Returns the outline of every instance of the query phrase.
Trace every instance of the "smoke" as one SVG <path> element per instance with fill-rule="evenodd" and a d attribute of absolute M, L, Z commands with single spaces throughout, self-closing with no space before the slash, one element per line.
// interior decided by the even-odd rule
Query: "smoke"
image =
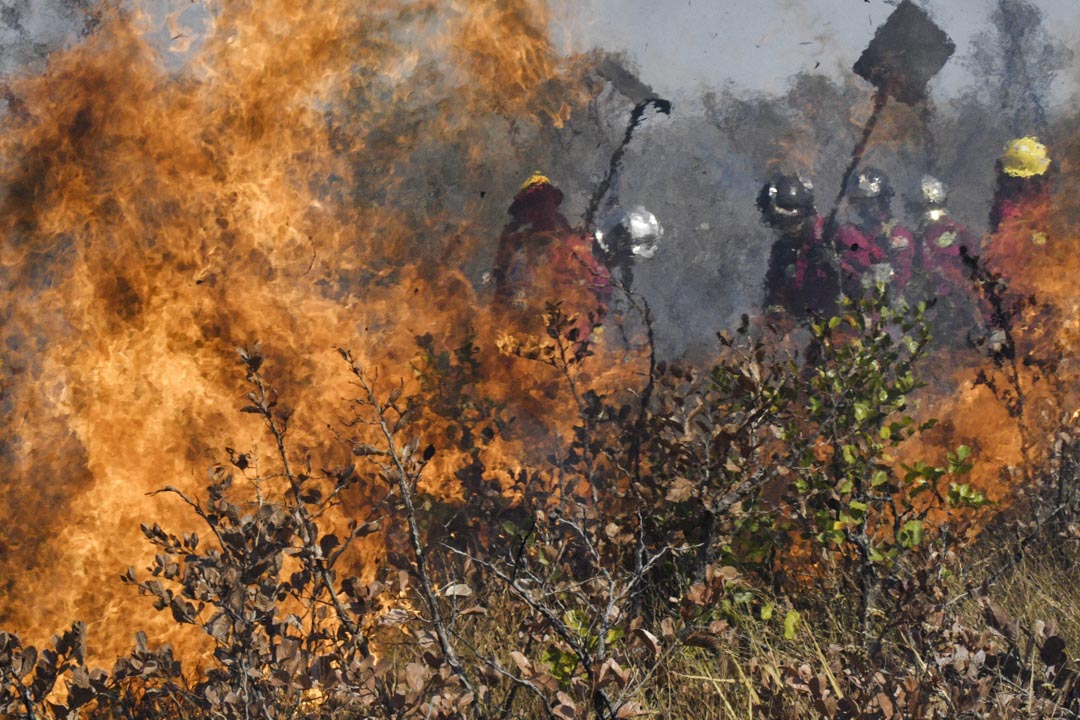
<path fill-rule="evenodd" d="M 567 217 L 579 220 L 624 134 L 631 108 L 649 88 L 610 68 L 632 62 L 603 52 L 562 57 L 546 35 L 550 18 L 542 2 L 473 0 L 364 3 L 238 2 L 215 6 L 92 11 L 82 3 L 18 5 L 1 18 L 13 34 L 0 59 L 9 70 L 32 71 L 10 80 L 0 157 L 2 246 L 0 320 L 0 461 L 6 481 L 0 489 L 0 622 L 46 635 L 75 614 L 97 616 L 99 629 L 119 620 L 138 601 L 101 591 L 108 578 L 141 560 L 137 522 L 177 512 L 145 494 L 168 483 L 194 489 L 208 466 L 223 459 L 221 447 L 259 448 L 260 428 L 235 412 L 244 393 L 233 359 L 236 346 L 262 340 L 273 381 L 304 421 L 291 438 L 301 455 L 318 459 L 335 453 L 320 433 L 340 405 L 342 369 L 333 347 L 348 344 L 362 361 L 407 378 L 418 335 L 429 333 L 448 348 L 470 329 L 489 350 L 500 330 L 485 310 L 492 289 L 484 284 L 511 198 L 522 180 L 538 168 L 562 187 Z M 660 251 L 635 271 L 635 288 L 651 302 L 661 357 L 707 358 L 716 334 L 759 305 L 772 236 L 759 219 L 753 197 L 773 171 L 796 171 L 813 180 L 824 214 L 870 107 L 870 89 L 859 81 L 803 73 L 782 94 L 716 91 L 703 96 L 700 108 L 646 116 L 628 149 L 616 184 L 621 205 L 648 207 L 666 228 Z M 994 102 L 973 92 L 960 101 L 919 109 L 889 105 L 866 159 L 890 173 L 900 198 L 916 193 L 921 174 L 932 168 L 953 188 L 953 214 L 980 232 L 984 227 L 995 158 L 1014 127 Z M 1024 62 L 1039 94 L 1062 56 L 1045 53 Z M 1045 115 L 1049 143 L 1069 134 L 1072 117 Z M 528 380 L 491 377 L 490 392 L 508 394 Z M 60 567 L 73 573 L 70 588 L 50 588 L 47 574 Z M 1075 165 L 1064 166 L 1060 188 L 1074 189 Z M 984 69 L 999 81 L 1015 63 Z M 1039 38 L 1038 29 L 1024 25 L 1023 38 Z M 901 222 L 916 220 L 898 201 Z"/>
<path fill-rule="evenodd" d="M 573 60 L 557 57 L 546 38 L 543 6 L 526 3 L 367 3 L 363 9 L 332 3 L 232 3 L 193 15 L 164 13 L 177 29 L 205 24 L 204 37 L 183 47 L 180 64 L 158 34 L 145 32 L 150 16 L 130 10 L 103 10 L 96 31 L 69 47 L 52 48 L 42 72 L 11 78 L 5 133 L 0 143 L 0 218 L 4 239 L 0 260 L 0 408 L 3 414 L 0 562 L 6 582 L 0 616 L 6 626 L 44 636 L 71 614 L 94 617 L 94 627 L 117 627 L 136 599 L 107 583 L 129 564 L 144 564 L 137 524 L 178 512 L 145 494 L 168 483 L 193 490 L 227 445 L 258 449 L 260 428 L 234 412 L 244 393 L 235 348 L 261 340 L 275 384 L 304 424 L 290 435 L 298 455 L 342 463 L 318 429 L 338 416 L 343 369 L 333 347 L 350 344 L 365 363 L 408 375 L 418 335 L 433 333 L 442 347 L 460 341 L 465 328 L 479 326 L 492 349 L 497 329 L 484 322 L 478 297 L 512 190 L 533 166 L 587 139 L 573 138 L 565 123 L 587 95 Z M 72 577 L 68 587 L 52 587 L 56 567 Z"/>
<path fill-rule="evenodd" d="M 42 2 L 38 0 L 18 0 L 4 3 L 0 11 L 0 71 L 3 75 L 40 70 L 48 54 L 54 50 L 69 46 L 92 31 L 97 26 L 96 3 L 91 0 L 65 0 L 61 2 Z"/>
<path fill-rule="evenodd" d="M 980 86 L 987 105 L 1000 109 L 1000 123 L 1014 136 L 1046 133 L 1049 121 L 1047 106 L 1055 79 L 1061 70 L 1071 62 L 1074 53 L 1046 31 L 1043 11 L 1027 0 L 997 0 L 990 18 L 992 29 L 980 33 L 973 42 L 973 49 L 968 65 L 977 78 L 987 80 Z"/>

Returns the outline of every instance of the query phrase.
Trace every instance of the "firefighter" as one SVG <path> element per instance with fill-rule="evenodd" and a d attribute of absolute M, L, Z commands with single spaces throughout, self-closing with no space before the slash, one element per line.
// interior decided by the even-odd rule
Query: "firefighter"
<path fill-rule="evenodd" d="M 795 175 L 776 174 L 764 185 L 758 195 L 757 204 L 763 220 L 778 235 L 772 247 L 764 284 L 765 295 L 764 304 L 767 315 L 785 314 L 802 319 L 809 313 L 833 315 L 837 308 L 838 286 L 833 255 L 822 242 L 823 222 L 815 207 L 812 184 Z"/>
<path fill-rule="evenodd" d="M 912 233 L 900 225 L 893 215 L 891 205 L 894 192 L 886 173 L 868 166 L 852 177 L 847 194 L 848 200 L 857 217 L 856 221 L 842 226 L 837 234 L 836 242 L 841 261 L 844 293 L 850 297 L 857 298 L 867 289 L 879 282 L 888 284 L 897 296 L 902 292 L 910 277 L 915 247 Z"/>
<path fill-rule="evenodd" d="M 921 183 L 922 212 L 919 236 L 913 261 L 913 274 L 930 277 L 929 296 L 939 295 L 958 290 L 966 291 L 970 273 L 963 260 L 964 256 L 973 256 L 978 253 L 980 241 L 966 226 L 953 218 L 946 207 L 948 189 L 942 181 L 925 174 Z"/>
<path fill-rule="evenodd" d="M 966 226 L 953 218 L 946 207 L 948 190 L 944 182 L 925 174 L 920 182 L 921 220 L 912 265 L 912 271 L 906 294 L 909 300 L 915 301 L 932 299 L 936 301 L 931 318 L 932 324 L 940 330 L 945 330 L 949 337 L 963 338 L 979 318 L 972 290 L 971 269 L 965 262 L 965 257 L 972 257 L 978 252 L 979 240 Z"/>
<path fill-rule="evenodd" d="M 611 290 L 610 277 L 605 266 L 592 253 L 592 240 L 571 226 L 559 209 L 564 194 L 543 174 L 536 172 L 522 184 L 509 209 L 511 219 L 501 234 L 492 275 L 495 286 L 495 305 L 519 316 L 526 327 L 532 328 L 549 301 L 561 301 L 565 312 L 580 314 L 584 328 L 589 311 L 599 318 L 605 313 Z"/>
<path fill-rule="evenodd" d="M 1034 137 L 1022 137 L 1010 141 L 996 164 L 996 186 L 990 217 L 990 233 L 983 253 L 988 267 L 1006 278 L 1013 290 L 1024 293 L 1032 293 L 1036 290 L 1034 278 L 1040 262 L 1049 261 L 1048 253 L 1043 250 L 1049 241 L 1050 183 L 1051 161 L 1046 147 Z"/>
<path fill-rule="evenodd" d="M 624 289 L 629 290 L 633 282 L 635 266 L 640 259 L 648 260 L 655 256 L 664 233 L 664 229 L 654 214 L 639 205 L 628 212 L 617 205 L 607 213 L 596 228 L 593 255 L 601 260 L 613 275 L 617 274 Z"/>

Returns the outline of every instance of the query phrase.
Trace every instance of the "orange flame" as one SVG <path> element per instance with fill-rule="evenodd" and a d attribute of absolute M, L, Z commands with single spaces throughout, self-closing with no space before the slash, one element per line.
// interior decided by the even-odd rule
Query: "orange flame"
<path fill-rule="evenodd" d="M 181 71 L 171 72 L 141 31 L 148 19 L 114 11 L 82 45 L 53 55 L 44 74 L 10 81 L 8 125 L 0 142 L 3 301 L 0 402 L 7 431 L 0 453 L 6 480 L 0 493 L 0 566 L 8 580 L 0 593 L 0 622 L 36 640 L 77 617 L 92 619 L 92 644 L 108 655 L 129 644 L 115 629 L 149 625 L 152 610 L 111 579 L 129 565 L 146 565 L 138 522 L 153 518 L 185 528 L 189 520 L 173 502 L 145 494 L 168 484 L 194 491 L 225 445 L 266 450 L 267 441 L 256 422 L 235 412 L 244 394 L 234 349 L 258 338 L 271 358 L 267 372 L 300 419 L 289 438 L 296 453 L 315 457 L 339 453 L 318 430 L 337 416 L 344 372 L 334 346 L 350 345 L 359 361 L 415 387 L 407 371 L 417 352 L 414 336 L 431 333 L 441 346 L 453 346 L 463 327 L 476 330 L 478 344 L 494 354 L 502 328 L 482 311 L 470 264 L 494 254 L 494 239 L 486 229 L 501 224 L 510 195 L 535 162 L 516 142 L 562 123 L 588 98 L 574 61 L 558 57 L 546 35 L 547 7 L 534 0 L 370 1 L 359 11 L 332 1 L 240 0 L 208 7 L 206 31 L 173 47 L 192 54 Z M 927 413 L 943 418 L 939 431 L 910 452 L 923 458 L 963 442 L 976 446 L 976 484 L 1006 498 L 999 469 L 1023 461 L 1016 424 L 984 387 L 969 382 L 982 360 L 968 357 L 963 363 L 959 393 L 927 398 Z M 491 397 L 510 397 L 532 388 L 519 404 L 565 435 L 572 420 L 549 372 L 537 364 L 508 358 L 483 383 Z M 1076 294 L 1055 276 L 1073 277 L 1076 264 L 1063 231 L 1061 244 L 1044 248 L 1055 261 L 1031 266 L 1063 321 L 1050 332 L 1020 334 L 1029 347 L 1076 356 Z M 494 479 L 505 477 L 528 452 L 521 442 L 507 441 L 492 451 L 505 459 L 488 471 Z M 625 386 L 633 367 L 601 358 L 594 383 Z M 784 142 L 782 161 L 810 169 L 814 160 L 795 149 L 811 145 L 793 136 Z M 429 483 L 452 477 L 459 456 L 439 453 Z M 1047 412 L 1048 393 L 1024 370 L 1036 414 Z M 907 117 L 899 117 L 884 141 L 907 141 Z M 487 188 L 507 188 L 503 203 L 483 199 Z M 461 491 L 451 484 L 428 489 L 451 495 Z M 1075 410 L 1075 396 L 1060 403 Z"/>
<path fill-rule="evenodd" d="M 270 357 L 274 383 L 301 418 L 290 438 L 295 452 L 312 455 L 330 452 L 316 429 L 336 418 L 345 374 L 333 347 L 350 344 L 365 365 L 385 364 L 389 378 L 405 374 L 417 348 L 413 336 L 432 332 L 440 342 L 471 325 L 486 333 L 480 341 L 494 350 L 495 330 L 478 317 L 475 291 L 456 262 L 494 251 L 494 238 L 466 219 L 495 215 L 471 187 L 514 188 L 523 168 L 510 161 L 488 171 L 512 127 L 559 125 L 584 96 L 572 67 L 556 55 L 545 35 L 546 8 L 537 2 L 366 2 L 362 10 L 327 0 L 301 4 L 275 0 L 206 5 L 206 31 L 171 48 L 192 53 L 181 71 L 171 71 L 142 31 L 150 19 L 114 10 L 82 45 L 51 55 L 44 74 L 11 80 L 8 123 L 0 143 L 3 202 L 0 271 L 5 279 L 2 368 L 6 445 L 0 448 L 7 479 L 0 500 L 2 563 L 8 583 L 0 593 L 0 621 L 34 641 L 76 616 L 92 619 L 92 638 L 107 654 L 127 646 L 131 639 L 113 632 L 149 615 L 145 603 L 110 580 L 129 565 L 147 564 L 137 524 L 152 518 L 189 524 L 174 502 L 145 494 L 168 484 L 194 491 L 225 446 L 268 449 L 258 425 L 235 413 L 243 393 L 234 348 L 258 339 Z"/>

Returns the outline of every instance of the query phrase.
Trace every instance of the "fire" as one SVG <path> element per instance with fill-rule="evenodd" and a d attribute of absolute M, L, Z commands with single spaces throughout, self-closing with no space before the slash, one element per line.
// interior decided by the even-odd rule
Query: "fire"
<path fill-rule="evenodd" d="M 768 163 L 769 168 L 782 172 L 794 169 L 808 176 L 812 175 L 812 169 L 814 168 L 817 154 L 809 132 L 785 135 L 777 140 L 777 154 Z"/>
<path fill-rule="evenodd" d="M 578 98 L 567 96 L 558 80 L 560 62 L 548 34 L 548 12 L 544 3 L 530 0 L 514 3 L 493 3 L 482 0 L 466 0 L 452 4 L 460 19 L 460 27 L 452 28 L 453 38 L 451 45 L 455 55 L 463 60 L 473 80 L 478 82 L 481 95 L 489 98 L 491 109 L 502 115 L 516 116 L 525 111 L 534 113 L 538 111 L 560 127 L 573 108 L 570 103 Z"/>
<path fill-rule="evenodd" d="M 143 31 L 150 20 L 133 12 L 111 11 L 83 44 L 51 56 L 44 74 L 12 79 L 0 164 L 4 188 L 2 269 L 5 285 L 2 351 L 6 481 L 0 506 L 5 577 L 1 619 L 30 638 L 47 636 L 74 615 L 92 620 L 91 635 L 106 655 L 131 643 L 118 629 L 151 624 L 147 604 L 112 580 L 129 565 L 147 564 L 138 523 L 153 518 L 185 528 L 190 522 L 175 501 L 146 494 L 167 484 L 195 492 L 227 445 L 258 453 L 271 449 L 258 424 L 237 413 L 244 392 L 234 350 L 258 339 L 271 360 L 268 373 L 298 418 L 289 440 L 298 456 L 342 455 L 317 431 L 338 417 L 347 375 L 334 347 L 350 344 L 360 361 L 408 382 L 418 334 L 431 333 L 448 348 L 464 327 L 477 328 L 478 343 L 494 349 L 495 333 L 462 263 L 493 250 L 497 224 L 469 224 L 500 211 L 477 193 L 456 197 L 458 187 L 512 187 L 517 164 L 495 171 L 484 169 L 499 152 L 482 150 L 517 128 L 558 126 L 584 96 L 577 75 L 546 40 L 546 10 L 536 2 L 456 3 L 448 13 L 434 3 L 373 2 L 360 10 L 336 2 L 275 2 L 206 3 L 201 33 L 170 15 L 169 26 L 193 35 L 172 48 L 190 53 L 181 69 L 173 71 Z M 65 588 L 52 586 L 58 574 L 71 579 Z"/>
<path fill-rule="evenodd" d="M 6 480 L 0 493 L 0 569 L 8 580 L 0 590 L 0 621 L 33 642 L 77 617 L 91 620 L 92 646 L 107 656 L 130 645 L 127 629 L 154 625 L 149 605 L 113 579 L 127 567 L 147 564 L 139 523 L 152 519 L 182 530 L 191 520 L 174 498 L 146 494 L 168 484 L 195 493 L 214 463 L 227 463 L 224 446 L 270 456 L 273 447 L 256 420 L 237 412 L 245 392 L 234 350 L 258 340 L 267 356 L 270 379 L 297 419 L 288 436 L 293 454 L 318 462 L 349 463 L 348 454 L 323 430 L 343 414 L 347 375 L 335 347 L 349 346 L 360 363 L 413 389 L 424 383 L 418 336 L 449 350 L 471 331 L 489 369 L 473 381 L 481 393 L 513 403 L 525 426 L 550 433 L 543 444 L 520 435 L 493 442 L 485 477 L 506 488 L 523 461 L 554 449 L 571 432 L 576 410 L 553 369 L 512 353 L 543 355 L 546 338 L 515 335 L 487 310 L 490 292 L 477 278 L 490 259 L 511 192 L 546 151 L 551 135 L 591 98 L 580 60 L 560 57 L 547 35 L 548 8 L 536 0 L 457 0 L 453 2 L 374 0 L 358 10 L 329 0 L 238 2 L 203 5 L 206 27 L 192 29 L 170 16 L 184 62 L 177 71 L 146 38 L 147 17 L 113 10 L 82 44 L 51 56 L 44 74 L 10 80 L 6 129 L 0 142 L 3 308 L 0 386 L 5 433 L 0 450 Z M 939 430 L 910 452 L 926 457 L 965 441 L 977 449 L 975 483 L 1006 499 L 999 471 L 1047 454 L 1047 445 L 1020 441 L 1019 427 L 986 385 L 972 382 L 985 360 L 965 355 L 956 374 L 927 397 L 925 410 L 943 420 Z M 1036 333 L 1020 328 L 1020 341 L 1037 352 L 1075 354 L 1078 331 L 1075 293 L 1067 286 L 1076 264 L 1064 230 L 1044 246 L 1047 260 L 1028 267 L 1063 322 Z M 640 387 L 646 363 L 636 348 L 602 342 L 586 373 L 573 378 L 600 391 Z M 1030 367 L 1018 370 L 1035 412 L 1028 434 L 1078 405 L 1071 395 L 1056 400 Z M 454 448 L 440 448 L 423 489 L 452 498 L 463 494 L 454 472 L 468 459 Z M 803 132 L 784 138 L 778 160 L 801 169 L 816 165 Z M 891 143 L 912 142 L 914 118 L 898 114 L 880 135 Z"/>

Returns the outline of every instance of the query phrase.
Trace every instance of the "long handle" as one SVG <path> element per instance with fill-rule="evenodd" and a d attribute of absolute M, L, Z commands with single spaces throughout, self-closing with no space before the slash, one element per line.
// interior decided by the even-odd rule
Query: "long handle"
<path fill-rule="evenodd" d="M 873 131 L 887 102 L 888 97 L 882 89 L 877 89 L 874 94 L 872 101 L 872 111 L 863 129 L 862 135 L 854 150 L 849 164 L 842 177 L 841 186 L 824 225 L 823 240 L 831 253 L 835 264 L 838 270 L 837 277 L 841 295 L 843 294 L 843 283 L 842 274 L 839 270 L 840 266 L 840 259 L 835 244 L 835 235 L 837 231 L 837 217 L 841 204 L 847 193 L 850 180 L 862 159 Z"/>
<path fill-rule="evenodd" d="M 621 143 L 612 154 L 606 174 L 594 191 L 586 210 L 584 221 L 587 228 L 593 224 L 597 212 L 602 201 L 609 190 L 614 177 L 618 170 L 623 156 L 632 138 L 634 132 L 643 119 L 645 110 L 650 106 L 655 106 L 659 112 L 670 115 L 672 108 L 672 102 L 658 97 L 650 97 L 636 104 L 632 111 Z"/>

